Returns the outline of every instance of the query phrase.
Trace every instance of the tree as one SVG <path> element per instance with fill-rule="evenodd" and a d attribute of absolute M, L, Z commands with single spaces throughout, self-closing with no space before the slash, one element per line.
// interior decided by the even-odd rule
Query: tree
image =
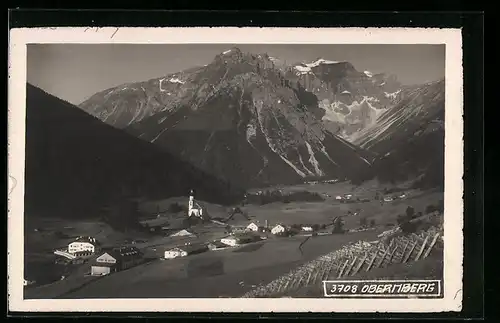
<path fill-rule="evenodd" d="M 341 218 L 337 218 L 334 222 L 333 226 L 332 233 L 344 233 L 344 228 L 343 230 L 344 223 Z"/>
<path fill-rule="evenodd" d="M 314 231 L 318 231 L 320 227 L 320 225 L 319 224 L 316 224 L 312 225 L 313 232 Z"/>
<path fill-rule="evenodd" d="M 368 222 L 368 219 L 365 217 L 361 217 L 359 221 L 359 225 L 362 227 L 366 227 Z"/>
<path fill-rule="evenodd" d="M 379 192 L 376 192 L 375 196 L 375 200 L 379 200 L 380 198 Z"/>
<path fill-rule="evenodd" d="M 415 211 L 413 207 L 409 206 L 408 206 L 406 210 L 406 215 L 408 219 L 414 218 L 413 217 L 415 213 Z"/>
<path fill-rule="evenodd" d="M 326 224 L 321 224 L 320 229 L 325 229 L 326 228 Z"/>
<path fill-rule="evenodd" d="M 376 223 L 377 222 L 373 219 L 371 219 L 370 222 L 370 227 L 373 227 L 371 228 L 375 227 Z"/>

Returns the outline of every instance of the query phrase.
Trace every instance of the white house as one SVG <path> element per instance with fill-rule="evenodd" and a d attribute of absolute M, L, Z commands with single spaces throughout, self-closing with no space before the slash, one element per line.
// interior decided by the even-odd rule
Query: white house
<path fill-rule="evenodd" d="M 389 196 L 385 197 L 384 196 L 384 200 L 385 202 L 389 202 L 393 201 L 393 198 Z"/>
<path fill-rule="evenodd" d="M 310 226 L 303 226 L 302 229 L 302 231 L 311 232 L 313 231 L 313 228 Z"/>
<path fill-rule="evenodd" d="M 251 231 L 257 231 L 259 230 L 259 226 L 256 224 L 252 222 L 253 223 L 251 223 L 245 228 Z"/>
<path fill-rule="evenodd" d="M 68 245 L 68 251 L 71 255 L 72 254 L 83 252 L 89 252 L 93 254 L 99 251 L 99 245 L 98 241 L 94 238 L 90 237 L 79 237 Z"/>
<path fill-rule="evenodd" d="M 173 259 L 179 257 L 184 257 L 188 255 L 187 251 L 183 250 L 179 248 L 175 248 L 165 251 L 164 258 L 167 259 Z"/>
<path fill-rule="evenodd" d="M 349 201 L 352 197 L 352 194 L 346 194 L 344 195 L 345 199 L 349 199 Z"/>
<path fill-rule="evenodd" d="M 165 252 L 164 258 L 167 259 L 171 259 L 179 257 L 184 257 L 193 254 L 201 253 L 207 251 L 208 249 L 209 248 L 205 245 L 201 244 L 186 244 L 186 245 L 167 250 Z"/>
<path fill-rule="evenodd" d="M 248 243 L 259 241 L 261 240 L 260 236 L 249 232 L 245 233 L 239 234 L 229 236 L 221 239 L 220 241 L 224 244 L 230 246 L 236 246 Z"/>
<path fill-rule="evenodd" d="M 286 229 L 283 225 L 279 224 L 277 225 L 271 229 L 271 233 L 277 235 L 275 234 L 283 233 L 287 230 Z"/>
<path fill-rule="evenodd" d="M 234 236 L 230 236 L 228 237 L 223 238 L 219 241 L 224 244 L 230 246 L 235 246 L 239 244 L 238 238 Z"/>
<path fill-rule="evenodd" d="M 342 196 L 338 195 L 334 198 L 337 200 L 341 200 L 344 198 Z"/>

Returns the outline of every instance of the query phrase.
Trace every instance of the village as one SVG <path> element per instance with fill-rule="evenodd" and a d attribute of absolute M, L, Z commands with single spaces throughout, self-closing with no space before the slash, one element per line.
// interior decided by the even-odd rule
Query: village
<path fill-rule="evenodd" d="M 233 248 L 267 239 L 271 237 L 284 237 L 301 234 L 308 236 L 320 234 L 330 234 L 325 231 L 327 224 L 308 224 L 304 225 L 298 224 L 287 225 L 279 223 L 271 227 L 267 221 L 262 225 L 257 221 L 251 222 L 247 225 L 224 225 L 226 236 L 211 241 L 194 243 L 189 242 L 170 248 L 166 248 L 159 259 L 166 260 L 198 254 L 203 252 L 214 251 L 229 248 Z M 130 245 L 111 248 L 102 248 L 100 243 L 96 238 L 87 236 L 79 236 L 64 249 L 54 249 L 54 254 L 60 257 L 57 261 L 61 263 L 82 264 L 90 261 L 91 268 L 90 275 L 95 276 L 106 275 L 144 263 L 144 252 L 138 248 Z M 187 217 L 199 219 L 201 223 L 204 218 L 203 208 L 195 200 L 193 194 L 189 197 Z M 142 221 L 150 231 L 162 230 L 167 231 L 172 228 L 157 224 L 161 222 L 161 217 L 157 217 L 160 221 Z M 182 229 L 168 236 L 171 237 L 194 237 L 195 235 L 187 229 Z M 131 244 L 139 244 L 147 241 L 139 239 L 125 242 Z M 222 225 L 224 224 L 216 220 L 209 220 Z M 322 228 L 324 232 L 317 232 Z M 242 212 L 239 208 L 235 211 Z"/>
<path fill-rule="evenodd" d="M 313 237 L 345 237 L 340 239 L 355 239 L 356 234 L 372 232 L 370 240 L 379 239 L 390 233 L 401 231 L 397 218 L 393 215 L 382 222 L 380 217 L 368 216 L 375 205 L 384 208 L 386 203 L 390 209 L 403 207 L 391 203 L 402 202 L 406 198 L 413 197 L 411 192 L 375 192 L 369 197 L 365 194 L 350 192 L 339 194 L 335 191 L 326 193 L 322 190 L 327 183 L 304 183 L 305 187 L 315 195 L 322 196 L 320 200 L 309 198 L 300 191 L 288 192 L 278 189 L 249 193 L 242 205 L 231 208 L 224 217 L 222 211 L 218 211 L 216 206 L 196 200 L 193 191 L 188 198 L 180 197 L 168 206 L 171 211 L 179 211 L 174 216 L 168 212 L 158 212 L 151 208 L 151 215 L 143 218 L 140 223 L 147 235 L 135 236 L 111 243 L 101 243 L 100 238 L 106 240 L 107 236 L 82 235 L 70 240 L 66 246 L 52 250 L 58 264 L 72 269 L 60 278 L 62 282 L 67 280 L 68 285 L 78 285 L 96 278 L 112 276 L 117 273 L 128 271 L 136 267 L 155 268 L 149 265 L 155 261 L 173 263 L 183 259 L 198 259 L 201 254 L 211 258 L 227 257 L 227 252 L 245 252 L 267 245 L 272 249 L 279 245 L 299 242 L 300 247 L 320 243 L 306 242 Z M 330 216 L 312 217 L 312 214 L 323 214 L 322 208 L 335 208 L 345 211 Z M 252 196 L 274 196 L 275 200 L 265 201 L 252 201 Z M 29 289 L 41 285 L 25 276 L 25 286 Z M 293 195 L 310 201 L 293 201 Z M 312 252 L 327 251 L 328 245 Z M 303 208 L 308 206 L 319 208 L 315 211 Z M 295 213 L 296 206 L 302 209 L 301 213 Z"/>

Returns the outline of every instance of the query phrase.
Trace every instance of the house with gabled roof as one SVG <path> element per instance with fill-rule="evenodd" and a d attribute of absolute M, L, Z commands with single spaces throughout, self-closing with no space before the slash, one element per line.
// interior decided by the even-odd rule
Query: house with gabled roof
<path fill-rule="evenodd" d="M 96 253 L 100 251 L 100 244 L 95 238 L 86 236 L 81 236 L 77 238 L 72 242 L 68 244 L 68 253 L 72 254 L 84 252 L 89 252 L 92 254 Z"/>
<path fill-rule="evenodd" d="M 118 271 L 127 269 L 136 265 L 143 261 L 142 254 L 137 248 L 133 247 L 121 247 L 117 248 L 114 248 L 103 252 L 100 256 L 96 258 L 91 267 L 91 274 L 95 276 L 106 275 Z"/>
<path fill-rule="evenodd" d="M 178 246 L 174 248 L 166 250 L 164 256 L 165 259 L 171 259 L 179 257 L 183 257 L 208 251 L 208 246 L 203 244 L 187 244 L 182 246 Z"/>
<path fill-rule="evenodd" d="M 284 225 L 280 224 L 278 224 L 271 229 L 271 233 L 276 235 L 278 234 L 282 234 L 286 232 L 287 230 L 287 229 Z"/>

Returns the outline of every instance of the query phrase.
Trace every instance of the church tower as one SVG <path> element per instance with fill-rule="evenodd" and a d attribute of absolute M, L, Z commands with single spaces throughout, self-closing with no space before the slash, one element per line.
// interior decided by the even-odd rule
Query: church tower
<path fill-rule="evenodd" d="M 191 215 L 194 205 L 194 192 L 192 189 L 190 192 L 188 206 L 188 216 L 192 216 Z"/>

